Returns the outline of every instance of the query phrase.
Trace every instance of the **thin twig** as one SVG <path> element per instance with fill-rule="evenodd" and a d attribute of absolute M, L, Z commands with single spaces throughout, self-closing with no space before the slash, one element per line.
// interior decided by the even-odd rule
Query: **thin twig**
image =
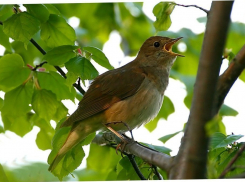
<path fill-rule="evenodd" d="M 232 166 L 241 154 L 245 149 L 245 142 L 236 154 L 229 163 L 225 169 L 221 174 L 219 177 L 220 178 L 224 178 L 227 173 L 232 169 Z"/>
<path fill-rule="evenodd" d="M 159 172 L 158 171 L 156 166 L 154 165 L 152 165 L 152 167 L 154 171 L 155 174 L 159 180 L 163 180 L 163 178 Z"/>
<path fill-rule="evenodd" d="M 124 152 L 124 153 L 129 159 L 129 160 L 131 163 L 135 171 L 141 180 L 146 180 L 146 179 L 143 175 L 138 167 L 138 166 L 135 160 L 135 156 L 131 154 L 128 154 Z"/>
<path fill-rule="evenodd" d="M 48 62 L 45 61 L 35 66 L 32 70 L 35 71 L 40 67 L 41 67 Z"/>
<path fill-rule="evenodd" d="M 209 12 L 209 11 L 199 6 L 195 5 L 186 5 L 174 3 L 172 3 L 178 6 L 187 7 L 194 7 L 199 9 L 203 11 L 208 14 Z"/>

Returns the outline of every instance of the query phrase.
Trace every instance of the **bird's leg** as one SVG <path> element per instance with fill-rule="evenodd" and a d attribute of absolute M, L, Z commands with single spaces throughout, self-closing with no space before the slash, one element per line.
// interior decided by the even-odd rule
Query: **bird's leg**
<path fill-rule="evenodd" d="M 105 126 L 113 133 L 118 137 L 121 139 L 121 143 L 118 144 L 116 148 L 116 154 L 119 148 L 121 148 L 121 154 L 123 158 L 123 155 L 122 155 L 126 145 L 127 144 L 130 142 L 129 138 L 126 136 L 124 136 L 119 133 L 109 126 L 106 125 L 108 125 L 118 123 L 124 123 L 122 122 L 109 122 L 111 123 L 106 123 Z"/>
<path fill-rule="evenodd" d="M 128 124 L 122 121 L 114 121 L 116 122 L 112 122 L 106 123 L 106 126 L 112 124 L 123 123 L 127 128 L 130 133 L 131 136 L 134 141 L 134 139 L 133 134 L 131 129 L 130 128 Z M 127 135 L 122 134 L 125 136 Z M 120 137 L 119 136 L 119 138 L 120 138 Z"/>

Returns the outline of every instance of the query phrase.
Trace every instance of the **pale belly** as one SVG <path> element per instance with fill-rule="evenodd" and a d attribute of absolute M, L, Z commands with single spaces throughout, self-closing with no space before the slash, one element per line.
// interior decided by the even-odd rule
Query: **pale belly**
<path fill-rule="evenodd" d="M 138 91 L 135 95 L 128 98 L 115 104 L 111 107 L 105 111 L 105 114 L 107 119 L 106 123 L 113 123 L 109 125 L 115 130 L 125 132 L 123 131 L 128 131 L 128 128 L 124 125 L 126 124 L 119 123 L 117 122 L 122 122 L 126 123 L 131 130 L 142 125 L 143 124 L 145 124 L 155 118 L 159 111 L 162 105 L 163 100 L 163 96 L 155 87 L 149 80 L 145 80 L 142 84 Z M 115 123 L 117 124 L 112 124 Z"/>

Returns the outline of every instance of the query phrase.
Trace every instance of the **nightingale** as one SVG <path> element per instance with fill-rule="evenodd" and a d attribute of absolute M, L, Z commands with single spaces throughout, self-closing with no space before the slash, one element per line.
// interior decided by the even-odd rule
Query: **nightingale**
<path fill-rule="evenodd" d="M 143 44 L 136 58 L 131 62 L 119 68 L 105 72 L 97 77 L 92 83 L 79 104 L 77 109 L 67 120 L 62 123 L 60 127 L 71 127 L 69 134 L 50 166 L 48 171 L 53 171 L 59 162 L 67 152 L 88 136 L 90 134 L 98 130 L 105 129 L 110 127 L 111 131 L 124 132 L 138 127 L 152 120 L 158 113 L 162 105 L 164 94 L 169 81 L 169 74 L 172 66 L 177 57 L 182 55 L 172 52 L 172 46 L 183 37 L 180 37 L 175 39 L 159 36 L 154 36 L 147 39 Z"/>

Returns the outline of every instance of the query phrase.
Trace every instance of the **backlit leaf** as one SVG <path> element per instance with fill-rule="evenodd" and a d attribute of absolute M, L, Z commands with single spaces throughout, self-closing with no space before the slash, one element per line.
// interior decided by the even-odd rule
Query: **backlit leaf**
<path fill-rule="evenodd" d="M 61 65 L 67 62 L 72 58 L 76 56 L 76 53 L 73 51 L 79 47 L 77 46 L 68 45 L 64 45 L 62 46 L 56 47 L 49 51 L 47 53 L 43 58 L 43 60 L 47 61 L 49 64 L 54 65 Z"/>
<path fill-rule="evenodd" d="M 183 131 L 180 131 L 170 134 L 164 136 L 158 139 L 159 140 L 164 143 L 168 142 L 167 141 L 181 132 Z"/>
<path fill-rule="evenodd" d="M 65 19 L 59 16 L 54 14 L 50 14 L 49 19 L 49 20 L 41 25 L 41 36 L 42 40 L 46 42 L 47 46 L 51 47 L 52 48 L 63 45 L 74 45 L 74 43 L 76 39 L 75 31 L 74 30 L 65 20 Z"/>
<path fill-rule="evenodd" d="M 172 12 L 175 6 L 175 4 L 167 2 L 160 2 L 155 6 L 153 10 L 153 14 L 155 15 L 156 19 L 155 23 L 154 21 L 154 26 L 157 31 L 166 31 L 170 27 L 172 22 L 171 23 L 170 15 Z"/>
<path fill-rule="evenodd" d="M 83 50 L 88 52 L 92 54 L 92 59 L 100 65 L 110 70 L 114 68 L 109 62 L 108 58 L 105 55 L 101 50 L 95 47 L 91 47 L 89 46 L 87 47 L 83 47 Z"/>
<path fill-rule="evenodd" d="M 15 14 L 13 15 L 3 23 L 3 29 L 4 33 L 15 40 L 20 41 L 24 43 L 26 48 L 29 41 L 34 35 L 34 34 L 38 32 L 40 24 L 40 22 L 38 19 L 26 12 L 20 12 L 22 13 Z"/>
<path fill-rule="evenodd" d="M 0 37 L 1 37 L 0 41 L 0 45 L 4 46 L 7 50 L 11 52 L 11 46 L 9 41 L 9 37 L 3 32 L 3 28 L 4 27 L 0 26 Z"/>
<path fill-rule="evenodd" d="M 46 8 L 47 7 L 41 4 L 25 4 L 24 6 L 26 7 L 28 12 L 38 19 L 40 19 L 38 20 L 42 23 L 46 22 L 49 18 L 49 14 L 50 16 L 48 9 Z"/>
<path fill-rule="evenodd" d="M 24 64 L 23 60 L 20 55 L 16 54 L 8 54 L 0 58 L 0 88 L 5 92 L 10 90 L 18 86 L 24 82 L 28 77 L 31 72 L 30 68 L 24 67 Z"/>
<path fill-rule="evenodd" d="M 81 78 L 81 80 L 91 80 L 98 76 L 98 72 L 89 60 L 83 57 L 79 56 L 80 57 L 75 57 L 71 59 L 70 60 L 70 61 L 65 64 L 65 65 L 69 72 L 72 72 Z"/>

